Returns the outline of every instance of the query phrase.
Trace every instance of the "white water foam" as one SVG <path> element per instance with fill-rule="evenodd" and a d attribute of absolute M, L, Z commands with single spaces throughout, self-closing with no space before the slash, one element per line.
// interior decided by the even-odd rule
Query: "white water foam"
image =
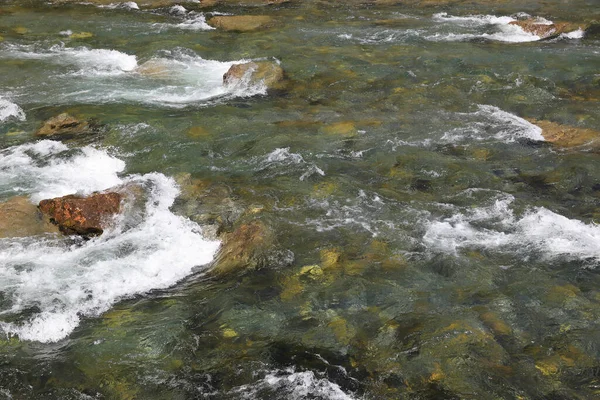
<path fill-rule="evenodd" d="M 272 398 L 283 398 L 291 400 L 298 400 L 310 398 L 317 398 L 331 400 L 352 400 L 356 398 L 342 391 L 338 385 L 324 378 L 320 378 L 313 371 L 297 372 L 292 368 L 281 371 L 274 371 L 269 373 L 262 379 L 252 384 L 239 386 L 230 391 L 230 394 L 240 396 L 241 399 L 253 399 L 264 396 L 264 393 L 271 393 Z"/>
<path fill-rule="evenodd" d="M 455 128 L 445 133 L 442 138 L 442 141 L 455 143 L 467 140 L 478 140 L 480 141 L 492 139 L 507 142 L 513 142 L 519 139 L 528 139 L 536 141 L 544 141 L 541 128 L 517 116 L 490 105 L 478 105 L 478 111 L 473 113 L 463 114 L 459 114 L 464 118 L 475 121 L 467 123 L 465 127 Z"/>
<path fill-rule="evenodd" d="M 24 111 L 16 104 L 0 96 L 0 122 L 8 121 L 9 120 L 13 120 L 24 121 L 26 118 Z"/>
<path fill-rule="evenodd" d="M 80 48 L 70 48 L 62 46 L 54 46 L 46 50 L 28 46 L 7 45 L 0 47 L 0 58 L 23 58 L 48 60 L 54 63 L 77 67 L 76 71 L 52 77 L 58 80 L 52 87 L 52 104 L 71 104 L 75 102 L 87 104 L 97 104 L 123 102 L 141 103 L 161 106 L 184 107 L 190 104 L 206 104 L 212 100 L 220 101 L 238 97 L 248 97 L 267 94 L 267 89 L 263 82 L 254 82 L 249 75 L 231 85 L 223 85 L 223 76 L 233 64 L 249 62 L 249 60 L 225 61 L 207 60 L 186 49 L 163 50 L 146 62 L 153 64 L 150 69 L 145 71 L 143 64 L 138 66 L 136 56 L 113 50 Z M 30 101 L 39 102 L 41 96 L 35 96 Z M 48 95 L 41 98 L 47 99 Z"/>
<path fill-rule="evenodd" d="M 410 29 L 405 30 L 391 29 L 382 30 L 370 33 L 364 33 L 360 35 L 343 33 L 344 34 L 337 34 L 337 37 L 344 40 L 353 40 L 363 44 L 380 44 L 404 42 L 412 38 L 419 37 L 425 32 L 424 30 Z"/>
<path fill-rule="evenodd" d="M 184 7 L 180 5 L 174 5 L 169 9 L 169 13 L 179 15 L 184 15 L 187 13 L 187 9 Z"/>
<path fill-rule="evenodd" d="M 155 23 L 151 26 L 158 28 L 159 32 L 165 29 L 178 28 L 178 29 L 202 31 L 212 30 L 217 29 L 207 24 L 205 14 L 201 12 L 189 11 L 184 7 L 180 5 L 176 5 L 171 7 L 168 11 L 172 16 L 179 18 L 182 21 L 178 23 Z M 210 13 L 214 15 L 217 13 Z"/>
<path fill-rule="evenodd" d="M 585 31 L 583 31 L 580 27 L 580 29 L 570 32 L 566 33 L 562 33 L 559 37 L 559 38 L 566 39 L 580 39 L 584 37 L 585 35 Z"/>
<path fill-rule="evenodd" d="M 514 200 L 512 196 L 504 194 L 497 197 L 491 205 L 456 212 L 452 217 L 430 223 L 423 240 L 428 247 L 456 255 L 460 249 L 477 248 L 524 255 L 527 259 L 535 251 L 543 259 L 562 257 L 574 259 L 592 259 L 600 262 L 600 226 L 593 224 L 586 224 L 580 221 L 567 218 L 542 207 L 530 209 L 520 217 L 516 217 L 510 206 Z"/>
<path fill-rule="evenodd" d="M 277 148 L 263 158 L 254 158 L 253 162 L 259 161 L 259 166 L 258 171 L 270 169 L 276 170 L 276 174 L 285 174 L 287 169 L 291 166 L 293 170 L 297 170 L 296 166 L 301 166 L 304 171 L 299 178 L 302 181 L 315 174 L 324 176 L 325 172 L 315 164 L 306 162 L 301 154 L 290 152 L 290 148 Z"/>
<path fill-rule="evenodd" d="M 114 226 L 100 236 L 87 241 L 74 242 L 60 237 L 37 237 L 14 239 L 0 239 L 0 289 L 7 305 L 0 312 L 0 330 L 10 336 L 15 335 L 24 340 L 54 342 L 65 338 L 79 325 L 82 318 L 96 316 L 106 311 L 116 302 L 151 290 L 170 287 L 193 272 L 195 266 L 205 265 L 211 261 L 218 247 L 218 242 L 205 240 L 198 225 L 185 218 L 172 214 L 169 210 L 179 192 L 174 180 L 157 172 L 140 176 L 128 176 L 117 181 L 123 184 L 135 184 L 142 188 L 146 201 L 141 210 L 126 203 L 123 212 L 114 222 Z M 38 188 L 47 186 L 42 181 L 52 175 L 52 169 L 63 162 L 67 150 L 63 144 L 43 141 L 24 149 L 27 145 L 5 150 L 4 154 L 12 154 L 23 168 L 39 172 L 38 181 L 29 184 L 33 195 Z M 65 164 L 71 168 L 104 160 L 104 166 L 115 170 L 115 158 L 97 151 L 80 154 Z M 81 176 L 73 185 L 74 191 L 87 191 L 89 187 L 76 187 L 88 181 L 103 181 L 96 175 L 103 172 L 100 164 L 96 170 L 76 169 Z M 36 163 L 31 156 L 24 156 L 19 160 L 18 155 L 36 152 L 36 158 L 45 159 L 47 167 Z M 77 158 L 90 158 L 89 162 L 73 162 Z M 108 185 L 106 180 L 100 187 Z"/>
<path fill-rule="evenodd" d="M 194 30 L 200 30 L 198 31 L 207 30 L 214 30 L 215 28 L 211 26 L 206 22 L 206 18 L 204 14 L 191 11 L 187 14 L 184 21 L 178 24 L 176 24 L 173 26 L 181 29 Z"/>
<path fill-rule="evenodd" d="M 511 23 L 517 19 L 507 16 L 498 17 L 493 15 L 479 15 L 457 16 L 448 15 L 447 13 L 443 12 L 432 15 L 432 19 L 437 22 L 448 22 L 468 27 L 491 25 L 502 25 Z"/>
<path fill-rule="evenodd" d="M 72 72 L 77 75 L 117 75 L 134 70 L 137 66 L 137 61 L 136 57 L 119 51 L 106 49 L 90 49 L 86 47 L 69 48 L 64 45 L 55 45 L 46 50 L 42 49 L 38 49 L 34 46 L 7 44 L 0 51 L 0 57 L 5 58 L 45 59 L 57 64 L 73 66 L 78 69 Z"/>
<path fill-rule="evenodd" d="M 115 9 L 120 8 L 134 10 L 138 10 L 140 9 L 138 4 L 137 3 L 133 1 L 129 1 L 129 2 L 116 3 L 112 3 L 107 5 L 97 5 L 97 7 L 102 8 Z"/>
<path fill-rule="evenodd" d="M 540 40 L 542 37 L 527 32 L 517 25 L 509 24 L 518 20 L 509 16 L 479 15 L 457 16 L 448 15 L 447 13 L 439 13 L 433 15 L 433 20 L 444 24 L 457 26 L 469 30 L 469 32 L 460 33 L 450 32 L 437 33 L 425 37 L 429 40 L 436 41 L 462 41 L 480 38 L 490 40 L 514 43 L 529 42 Z M 543 18 L 537 18 L 536 23 L 547 25 L 553 23 Z M 493 32 L 482 31 L 482 29 L 492 29 Z"/>
<path fill-rule="evenodd" d="M 269 163 L 277 162 L 281 163 L 281 162 L 298 164 L 299 163 L 303 163 L 304 161 L 303 157 L 299 154 L 290 152 L 290 147 L 286 148 L 278 148 L 273 151 L 266 156 L 266 162 Z"/>
<path fill-rule="evenodd" d="M 123 182 L 117 175 L 125 169 L 125 163 L 103 151 L 89 146 L 72 150 L 62 143 L 48 140 L 9 148 L 0 151 L 0 193 L 7 195 L 30 195 L 32 201 L 36 203 L 43 199 L 63 196 L 68 194 L 77 193 L 84 195 L 109 188 Z"/>
<path fill-rule="evenodd" d="M 116 91 L 108 95 L 116 99 L 123 99 L 131 101 L 176 106 L 184 106 L 191 103 L 196 103 L 218 98 L 248 97 L 266 94 L 268 88 L 261 82 L 253 83 L 248 79 L 243 79 L 232 85 L 223 85 L 223 76 L 233 64 L 249 62 L 244 60 L 225 62 L 204 59 L 190 52 L 182 50 L 164 51 L 163 57 L 151 58 L 150 62 L 160 65 L 173 84 L 149 88 L 140 87 L 124 92 Z M 147 81 L 148 77 L 143 75 L 138 76 Z"/>

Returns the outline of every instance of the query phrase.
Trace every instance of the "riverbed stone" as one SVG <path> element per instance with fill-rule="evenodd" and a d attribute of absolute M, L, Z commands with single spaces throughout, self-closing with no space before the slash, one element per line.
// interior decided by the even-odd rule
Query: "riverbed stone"
<path fill-rule="evenodd" d="M 15 196 L 0 204 L 0 238 L 33 236 L 48 233 L 58 233 L 58 228 L 54 225 L 44 220 L 36 205 L 30 202 L 28 198 L 24 196 Z"/>
<path fill-rule="evenodd" d="M 327 134 L 331 135 L 335 135 L 345 137 L 351 137 L 356 136 L 357 132 L 356 126 L 353 121 L 343 121 L 325 125 L 322 130 Z"/>
<path fill-rule="evenodd" d="M 262 61 L 258 62 L 251 62 L 239 64 L 233 64 L 223 77 L 223 81 L 225 85 L 234 85 L 248 79 L 249 84 L 263 84 L 270 89 L 281 89 L 284 85 L 284 71 L 278 63 L 266 61 Z"/>
<path fill-rule="evenodd" d="M 76 33 L 72 33 L 69 37 L 72 39 L 88 39 L 93 37 L 94 35 L 93 33 L 89 32 L 74 32 Z"/>
<path fill-rule="evenodd" d="M 39 208 L 42 213 L 49 218 L 50 222 L 58 226 L 62 234 L 71 235 L 93 236 L 102 234 L 110 219 L 120 211 L 120 205 L 122 198 L 121 194 L 114 192 L 96 193 L 85 197 L 73 195 L 44 200 L 39 203 Z"/>
<path fill-rule="evenodd" d="M 590 146 L 595 149 L 600 149 L 600 132 L 592 129 L 575 127 L 567 125 L 563 125 L 552 121 L 529 119 L 527 120 L 542 129 L 542 134 L 545 140 L 559 147 L 568 148 L 583 146 Z"/>
<path fill-rule="evenodd" d="M 274 21 L 273 17 L 265 15 L 238 15 L 240 16 L 219 15 L 211 18 L 206 22 L 213 27 L 226 31 L 245 32 L 249 32 L 269 28 L 273 26 Z"/>
<path fill-rule="evenodd" d="M 162 59 L 151 59 L 139 65 L 134 71 L 139 74 L 144 76 L 153 77 L 157 77 L 161 78 L 168 77 L 170 73 L 166 60 Z"/>
<path fill-rule="evenodd" d="M 92 132 L 94 128 L 93 124 L 88 121 L 83 121 L 76 118 L 67 113 L 62 113 L 55 117 L 46 120 L 36 132 L 36 136 L 45 137 L 62 137 L 79 135 L 85 133 Z"/>
<path fill-rule="evenodd" d="M 268 257 L 266 253 L 273 247 L 274 237 L 273 233 L 262 221 L 252 221 L 252 222 L 241 224 L 234 231 L 223 236 L 223 244 L 216 258 L 213 270 L 217 273 L 227 273 L 239 270 L 250 269 L 256 269 L 262 267 Z"/>

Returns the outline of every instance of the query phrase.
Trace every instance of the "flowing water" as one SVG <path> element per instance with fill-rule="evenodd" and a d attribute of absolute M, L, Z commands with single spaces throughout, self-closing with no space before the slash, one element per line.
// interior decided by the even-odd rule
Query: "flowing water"
<path fill-rule="evenodd" d="M 0 239 L 0 399 L 589 399 L 600 396 L 600 174 L 598 148 L 561 149 L 548 143 L 531 118 L 600 131 L 600 39 L 578 30 L 545 41 L 509 23 L 527 14 L 542 23 L 553 21 L 587 22 L 600 18 L 597 0 L 372 3 L 307 0 L 260 7 L 221 5 L 203 9 L 197 1 L 149 9 L 132 2 L 103 5 L 0 0 L 0 201 L 24 195 L 32 202 L 73 193 L 87 194 L 117 186 L 139 188 L 137 197 L 102 236 L 87 240 L 50 234 Z M 273 233 L 273 254 L 261 268 L 211 274 L 221 241 L 213 230 L 215 219 L 231 230 L 244 221 L 259 221 Z M 222 77 L 232 64 L 265 59 L 280 64 L 286 75 L 285 89 L 269 90 L 262 84 L 223 85 Z M 40 140 L 33 134 L 44 120 L 64 112 L 100 122 L 101 132 L 64 141 Z M 217 14 L 271 15 L 276 23 L 270 29 L 244 33 L 215 30 L 205 21 Z M 140 74 L 138 67 L 148 61 L 162 68 L 157 75 Z M 186 194 L 185 181 L 196 183 L 196 197 Z"/>

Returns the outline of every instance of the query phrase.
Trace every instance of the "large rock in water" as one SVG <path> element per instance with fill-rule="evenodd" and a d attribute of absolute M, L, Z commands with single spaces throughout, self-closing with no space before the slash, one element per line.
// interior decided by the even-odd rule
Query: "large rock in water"
<path fill-rule="evenodd" d="M 225 273 L 240 269 L 255 268 L 259 267 L 261 263 L 261 254 L 264 254 L 273 241 L 272 231 L 271 233 L 262 222 L 252 222 L 239 226 L 234 232 L 225 235 L 222 248 L 217 256 L 214 270 L 219 273 Z"/>
<path fill-rule="evenodd" d="M 270 89 L 279 89 L 283 88 L 284 73 L 282 68 L 275 62 L 262 61 L 260 62 L 251 62 L 240 64 L 233 64 L 223 77 L 223 81 L 225 85 L 234 85 L 240 82 L 248 80 L 247 82 L 254 85 L 263 84 Z"/>
<path fill-rule="evenodd" d="M 0 204 L 0 238 L 33 236 L 48 233 L 58 233 L 58 228 L 44 220 L 36 205 L 31 203 L 27 197 L 21 196 L 16 196 Z"/>
<path fill-rule="evenodd" d="M 82 197 L 74 195 L 70 195 L 53 199 L 43 200 L 39 203 L 39 208 L 42 213 L 50 218 L 50 221 L 58 226 L 61 232 L 68 235 L 75 234 L 86 236 L 92 236 L 102 234 L 111 217 L 119 213 L 122 196 L 118 193 L 112 192 L 107 193 L 95 193 L 86 197 Z"/>
<path fill-rule="evenodd" d="M 36 135 L 44 137 L 65 136 L 73 136 L 94 131 L 94 126 L 88 121 L 80 121 L 67 113 L 63 113 L 55 117 L 51 118 L 44 122 L 42 126 L 36 131 Z"/>
<path fill-rule="evenodd" d="M 575 24 L 566 22 L 546 23 L 542 23 L 534 19 L 526 19 L 528 20 L 513 21 L 509 24 L 518 26 L 526 32 L 538 36 L 542 39 L 544 39 L 557 36 L 563 33 L 567 33 L 579 30 L 585 28 Z"/>
<path fill-rule="evenodd" d="M 545 140 L 557 146 L 567 148 L 582 146 L 589 146 L 595 149 L 600 149 L 600 132 L 592 129 L 582 128 L 559 124 L 554 122 L 541 120 L 529 119 L 529 121 L 542 129 L 542 134 Z"/>
<path fill-rule="evenodd" d="M 273 18 L 265 15 L 246 15 L 244 16 L 216 16 L 209 19 L 207 23 L 215 28 L 227 31 L 248 32 L 271 27 L 273 23 Z"/>

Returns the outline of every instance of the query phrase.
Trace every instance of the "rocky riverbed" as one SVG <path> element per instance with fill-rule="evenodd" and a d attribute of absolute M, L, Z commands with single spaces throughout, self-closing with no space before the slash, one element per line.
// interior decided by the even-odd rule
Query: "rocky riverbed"
<path fill-rule="evenodd" d="M 0 4 L 0 399 L 591 399 L 599 396 L 600 222 L 600 14 L 596 1 L 321 0 L 73 1 L 6 0 Z"/>

